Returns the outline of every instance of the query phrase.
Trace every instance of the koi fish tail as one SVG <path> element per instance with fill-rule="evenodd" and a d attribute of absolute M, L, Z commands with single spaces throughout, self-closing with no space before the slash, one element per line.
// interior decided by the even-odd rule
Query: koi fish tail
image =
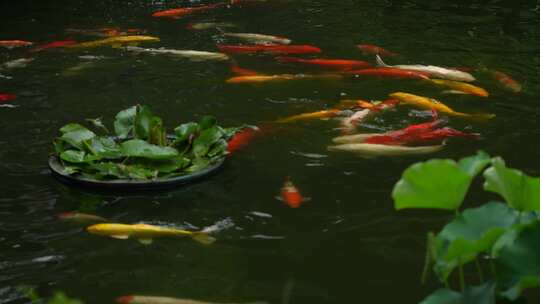
<path fill-rule="evenodd" d="M 386 64 L 378 54 L 376 56 L 376 62 L 377 66 L 382 67 L 390 67 L 390 66 Z"/>
<path fill-rule="evenodd" d="M 216 241 L 216 238 L 213 237 L 207 233 L 203 232 L 194 232 L 191 236 L 193 240 L 194 240 L 204 245 L 210 245 Z"/>
<path fill-rule="evenodd" d="M 485 121 L 493 118 L 497 115 L 490 113 L 482 113 L 472 114 L 462 113 L 458 113 L 458 117 L 459 116 L 475 121 Z"/>

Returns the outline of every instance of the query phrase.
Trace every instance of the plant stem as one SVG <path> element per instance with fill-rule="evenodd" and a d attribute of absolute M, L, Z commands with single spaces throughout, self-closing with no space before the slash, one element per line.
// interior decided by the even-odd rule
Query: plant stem
<path fill-rule="evenodd" d="M 465 285 L 465 281 L 464 276 L 463 266 L 460 260 L 458 260 L 459 266 L 459 274 L 460 286 L 461 292 L 464 292 Z"/>
<path fill-rule="evenodd" d="M 490 266 L 491 272 L 493 277 L 496 277 L 496 271 L 495 266 L 493 262 L 493 258 L 491 256 L 490 258 Z"/>
<path fill-rule="evenodd" d="M 426 246 L 426 250 L 424 264 L 421 278 L 421 282 L 422 286 L 426 282 L 429 275 L 429 272 L 432 258 L 431 255 L 432 240 L 431 236 L 432 234 L 431 232 L 427 234 Z"/>
<path fill-rule="evenodd" d="M 475 260 L 475 264 L 477 269 L 480 282 L 480 283 L 484 283 L 484 277 L 482 269 L 478 259 L 478 257 L 476 257 Z"/>

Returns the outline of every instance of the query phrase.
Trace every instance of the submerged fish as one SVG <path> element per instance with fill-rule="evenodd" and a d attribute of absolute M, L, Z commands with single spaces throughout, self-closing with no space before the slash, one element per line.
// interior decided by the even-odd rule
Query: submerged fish
<path fill-rule="evenodd" d="M 30 52 L 37 52 L 49 49 L 55 48 L 68 47 L 66 46 L 76 45 L 78 42 L 74 40 L 64 40 L 60 41 L 55 41 L 48 43 L 39 45 L 31 49 Z"/>
<path fill-rule="evenodd" d="M 122 304 L 236 304 L 234 303 L 227 303 L 207 302 L 195 300 L 187 299 L 181 299 L 168 297 L 154 296 L 132 295 L 127 295 L 116 298 L 116 302 Z M 249 303 L 243 303 L 246 304 L 266 304 L 266 302 L 251 302 Z"/>
<path fill-rule="evenodd" d="M 346 71 L 347 74 L 372 76 L 392 78 L 413 79 L 427 79 L 431 74 L 426 72 L 420 71 L 409 70 L 397 68 L 389 67 L 379 67 L 375 68 L 369 68 L 365 69 L 357 70 Z"/>
<path fill-rule="evenodd" d="M 441 102 L 437 100 L 429 98 L 408 93 L 400 92 L 396 92 L 389 95 L 391 97 L 396 99 L 400 101 L 400 103 L 406 104 L 429 110 L 435 110 L 438 112 L 447 114 L 453 116 L 475 119 L 479 119 L 481 120 L 495 118 L 495 114 L 480 113 L 478 114 L 471 114 L 460 112 L 455 111 Z"/>
<path fill-rule="evenodd" d="M 323 110 L 314 112 L 304 113 L 287 117 L 279 119 L 275 122 L 280 123 L 284 123 L 295 122 L 300 120 L 304 120 L 319 119 L 333 117 L 337 116 L 342 111 L 338 109 L 330 109 L 328 110 Z"/>
<path fill-rule="evenodd" d="M 232 37 L 240 39 L 258 44 L 280 44 L 287 45 L 291 43 L 291 40 L 287 38 L 279 36 L 267 35 L 263 34 L 247 33 L 223 33 L 224 36 L 228 37 Z"/>
<path fill-rule="evenodd" d="M 65 221 L 67 221 L 79 223 L 89 223 L 104 222 L 108 222 L 108 220 L 102 217 L 96 215 L 83 213 L 79 212 L 64 212 L 57 215 L 58 219 Z"/>
<path fill-rule="evenodd" d="M 362 143 L 349 143 L 345 144 L 338 145 L 326 147 L 329 151 L 352 152 L 359 156 L 369 158 L 380 156 L 391 156 L 414 155 L 433 153 L 439 151 L 444 147 L 443 145 L 427 146 L 409 147 L 405 146 L 389 145 L 374 144 Z"/>
<path fill-rule="evenodd" d="M 263 75 L 241 76 L 233 77 L 226 80 L 226 83 L 258 83 L 277 82 L 293 80 L 314 79 L 341 79 L 342 77 L 341 75 L 333 74 L 319 74 L 315 75 L 303 74 L 279 74 L 277 75 Z"/>
<path fill-rule="evenodd" d="M 0 40 L 0 47 L 2 47 L 10 49 L 20 47 L 27 47 L 33 45 L 33 43 L 28 41 L 20 40 Z"/>
<path fill-rule="evenodd" d="M 193 61 L 200 61 L 209 60 L 224 61 L 229 59 L 229 56 L 225 54 L 216 52 L 199 51 L 193 50 L 180 50 L 160 48 L 143 48 L 132 46 L 127 46 L 125 49 L 128 51 L 139 53 L 162 54 L 181 57 L 187 58 Z"/>
<path fill-rule="evenodd" d="M 25 67 L 31 62 L 35 60 L 32 58 L 19 58 L 21 59 L 17 59 L 6 62 L 1 65 L 0 64 L 0 69 L 4 69 L 23 68 Z"/>
<path fill-rule="evenodd" d="M 369 115 L 372 111 L 369 109 L 365 109 L 358 111 L 354 112 L 351 116 L 344 118 L 341 121 L 342 133 L 344 133 L 348 134 L 353 132 L 361 121 Z"/>
<path fill-rule="evenodd" d="M 522 91 L 522 85 L 518 82 L 508 75 L 502 72 L 498 71 L 489 71 L 488 69 L 489 74 L 497 81 L 500 86 L 507 90 L 511 91 L 515 93 L 518 93 Z"/>
<path fill-rule="evenodd" d="M 287 54 L 296 54 L 315 53 L 319 53 L 323 51 L 319 48 L 314 46 L 308 45 L 226 45 L 218 44 L 217 46 L 219 50 L 225 53 L 230 54 L 255 53 Z"/>
<path fill-rule="evenodd" d="M 4 102 L 12 100 L 17 98 L 17 96 L 16 95 L 4 93 L 0 93 L 0 102 Z"/>
<path fill-rule="evenodd" d="M 228 153 L 232 153 L 243 148 L 248 145 L 249 142 L 255 137 L 256 133 L 260 131 L 259 127 L 253 126 L 249 126 L 245 128 L 244 128 L 233 135 L 231 139 L 228 141 L 227 148 Z"/>
<path fill-rule="evenodd" d="M 367 62 L 358 60 L 332 59 L 307 59 L 292 57 L 276 57 L 276 61 L 283 63 L 297 63 L 309 65 L 313 66 L 317 66 L 331 69 L 342 70 L 346 70 L 366 68 L 371 66 L 371 64 Z"/>
<path fill-rule="evenodd" d="M 215 3 L 217 4 L 206 5 L 195 7 L 182 8 L 163 10 L 165 11 L 159 11 L 152 14 L 153 17 L 162 17 L 166 18 L 179 19 L 188 15 L 205 12 L 213 9 L 221 7 L 227 5 L 224 3 Z"/>
<path fill-rule="evenodd" d="M 376 60 L 378 65 L 384 67 L 390 67 L 409 70 L 424 72 L 428 73 L 434 77 L 452 80 L 459 81 L 471 82 L 476 79 L 470 74 L 466 72 L 435 66 L 427 65 L 398 65 L 390 66 L 384 63 L 382 59 L 379 55 L 376 55 Z"/>
<path fill-rule="evenodd" d="M 87 231 L 94 234 L 120 239 L 127 239 L 131 237 L 135 238 L 143 244 L 150 244 L 155 237 L 189 237 L 198 242 L 207 245 L 212 244 L 216 239 L 206 233 L 197 231 L 190 231 L 178 229 L 145 224 L 131 224 L 133 225 L 123 224 L 106 223 L 104 224 L 99 224 L 93 225 L 87 228 Z"/>
<path fill-rule="evenodd" d="M 255 76 L 260 75 L 259 73 L 253 70 L 242 68 L 235 64 L 232 64 L 231 67 L 231 72 L 232 72 L 237 75 L 244 76 Z"/>
<path fill-rule="evenodd" d="M 299 191 L 296 187 L 292 182 L 289 177 L 287 177 L 281 190 L 281 195 L 275 198 L 282 201 L 290 207 L 293 208 L 298 208 L 305 202 L 311 200 L 311 198 L 303 197 Z"/>
<path fill-rule="evenodd" d="M 125 35 L 141 34 L 146 33 L 146 30 L 138 29 L 129 29 L 123 30 L 118 27 L 102 27 L 104 28 L 90 29 L 75 29 L 71 28 L 65 30 L 66 32 L 76 34 L 89 36 L 104 37 L 111 37 Z"/>
<path fill-rule="evenodd" d="M 132 36 L 119 36 L 107 38 L 99 40 L 84 42 L 66 46 L 68 48 L 91 48 L 104 46 L 109 45 L 113 47 L 119 47 L 126 44 L 130 45 L 131 44 L 137 44 L 143 42 L 157 42 L 161 40 L 157 37 L 138 35 L 134 35 Z"/>
<path fill-rule="evenodd" d="M 468 94 L 477 96 L 482 97 L 488 97 L 489 93 L 484 89 L 480 87 L 472 85 L 467 83 L 456 81 L 441 79 L 428 79 L 427 81 L 436 85 L 452 89 L 444 92 L 451 93 L 464 94 Z"/>
<path fill-rule="evenodd" d="M 238 26 L 234 24 L 227 22 L 198 22 L 194 23 L 189 23 L 186 27 L 187 29 L 192 30 L 202 30 L 210 29 L 231 28 L 235 28 Z"/>
<path fill-rule="evenodd" d="M 379 55 L 385 57 L 389 57 L 398 56 L 398 54 L 387 50 L 381 47 L 375 45 L 367 44 L 360 44 L 356 46 L 361 50 L 364 55 Z"/>

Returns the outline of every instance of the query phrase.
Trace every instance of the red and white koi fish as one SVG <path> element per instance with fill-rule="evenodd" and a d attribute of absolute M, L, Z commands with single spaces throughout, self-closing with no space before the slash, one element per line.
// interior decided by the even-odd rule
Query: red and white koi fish
<path fill-rule="evenodd" d="M 372 68 L 357 70 L 346 71 L 347 74 L 360 75 L 372 76 L 381 77 L 391 78 L 412 79 L 428 79 L 431 74 L 427 72 L 423 71 L 418 71 L 389 67 L 379 67 L 375 68 Z"/>
<path fill-rule="evenodd" d="M 102 217 L 95 215 L 78 212 L 64 212 L 57 215 L 58 219 L 65 221 L 80 223 L 90 223 L 107 222 L 110 221 Z"/>
<path fill-rule="evenodd" d="M 236 304 L 234 303 L 227 303 L 207 302 L 195 300 L 187 299 L 182 299 L 166 297 L 156 296 L 131 295 L 130 295 L 125 296 L 117 297 L 116 302 L 120 304 Z M 268 304 L 265 302 L 252 302 L 250 303 L 243 303 L 246 304 Z"/>
<path fill-rule="evenodd" d="M 498 71 L 489 71 L 491 75 L 498 83 L 501 87 L 507 90 L 511 91 L 515 93 L 518 93 L 522 91 L 522 85 L 518 82 L 508 75 L 502 72 Z"/>
<path fill-rule="evenodd" d="M 12 94 L 0 93 L 0 102 L 6 102 L 17 98 L 17 96 Z"/>
<path fill-rule="evenodd" d="M 305 202 L 311 200 L 311 198 L 303 197 L 297 188 L 292 182 L 288 176 L 281 190 L 281 195 L 275 198 L 283 202 L 292 208 L 298 208 Z"/>
<path fill-rule="evenodd" d="M 227 150 L 229 154 L 237 151 L 242 149 L 249 144 L 249 143 L 256 135 L 260 130 L 257 126 L 249 126 L 239 131 L 228 141 Z"/>
<path fill-rule="evenodd" d="M 378 54 L 376 56 L 377 65 L 382 67 L 403 69 L 408 70 L 423 72 L 429 73 L 433 77 L 452 80 L 457 81 L 473 82 L 476 79 L 470 74 L 466 72 L 436 66 L 428 65 L 398 65 L 390 66 L 383 62 L 382 58 Z"/>
<path fill-rule="evenodd" d="M 0 40 L 0 47 L 5 47 L 3 48 L 11 49 L 19 47 L 27 47 L 33 45 L 33 43 L 28 41 L 20 40 Z"/>
<path fill-rule="evenodd" d="M 36 47 L 31 49 L 30 52 L 37 52 L 49 49 L 65 47 L 77 44 L 78 42 L 74 40 L 65 40 L 61 41 L 56 41 L 36 46 Z"/>
<path fill-rule="evenodd" d="M 171 9 L 156 12 L 151 15 L 154 17 L 159 17 L 177 19 L 196 13 L 206 12 L 213 9 L 225 6 L 225 3 L 217 3 L 215 4 L 205 5 L 203 6 L 183 8 Z"/>
<path fill-rule="evenodd" d="M 356 46 L 361 50 L 364 55 L 380 55 L 384 57 L 389 57 L 398 56 L 399 54 L 389 51 L 381 47 L 375 45 L 367 44 L 361 44 Z"/>
<path fill-rule="evenodd" d="M 281 63 L 298 63 L 307 65 L 316 66 L 332 69 L 341 70 L 345 70 L 360 69 L 372 66 L 368 62 L 357 60 L 333 59 L 307 59 L 292 57 L 276 57 L 276 60 Z"/>
<path fill-rule="evenodd" d="M 285 37 L 269 35 L 250 33 L 223 33 L 224 36 L 228 37 L 232 37 L 257 44 L 278 44 L 287 45 L 291 43 L 291 40 Z"/>
<path fill-rule="evenodd" d="M 259 53 L 282 54 L 296 54 L 315 53 L 319 53 L 323 51 L 319 48 L 314 46 L 308 45 L 217 45 L 218 49 L 222 52 L 229 54 Z"/>

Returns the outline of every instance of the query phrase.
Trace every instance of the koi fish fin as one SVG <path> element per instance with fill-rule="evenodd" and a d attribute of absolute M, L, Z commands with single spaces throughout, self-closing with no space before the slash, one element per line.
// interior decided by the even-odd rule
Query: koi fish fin
<path fill-rule="evenodd" d="M 110 235 L 111 238 L 120 239 L 124 240 L 129 238 L 129 236 L 127 235 Z"/>
<path fill-rule="evenodd" d="M 192 239 L 204 245 L 209 245 L 215 242 L 216 240 L 217 239 L 208 234 L 203 232 L 194 232 L 192 235 Z"/>
<path fill-rule="evenodd" d="M 446 90 L 441 93 L 446 94 L 457 94 L 468 95 L 469 93 L 457 90 Z"/>
<path fill-rule="evenodd" d="M 111 47 L 117 49 L 122 47 L 122 44 L 119 43 L 115 43 L 111 45 Z"/>
<path fill-rule="evenodd" d="M 151 245 L 153 243 L 153 239 L 149 238 L 141 238 L 137 239 L 138 242 L 144 245 Z"/>
<path fill-rule="evenodd" d="M 381 57 L 377 54 L 376 55 L 376 62 L 377 66 L 384 67 L 391 67 L 385 63 L 384 62 Z"/>

